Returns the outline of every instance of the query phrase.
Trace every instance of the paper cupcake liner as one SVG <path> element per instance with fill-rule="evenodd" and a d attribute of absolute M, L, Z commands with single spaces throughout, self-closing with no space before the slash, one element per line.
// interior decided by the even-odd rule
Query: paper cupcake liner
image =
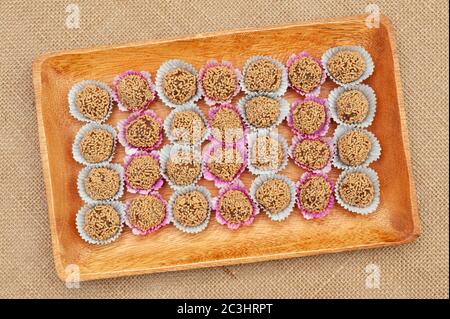
<path fill-rule="evenodd" d="M 209 138 L 210 142 L 214 142 L 227 145 L 228 146 L 232 146 L 236 144 L 241 144 L 245 145 L 246 141 L 246 136 L 249 130 L 248 127 L 235 106 L 231 104 L 221 104 L 213 107 L 209 109 L 208 114 L 208 118 Z M 214 130 L 212 126 L 212 121 L 216 113 L 222 108 L 227 108 L 233 111 L 238 114 L 241 124 L 243 131 L 242 137 L 237 140 L 233 142 L 225 142 L 221 140 L 214 134 Z"/>
<path fill-rule="evenodd" d="M 155 86 L 152 81 L 150 73 L 145 71 L 140 71 L 128 70 L 116 76 L 113 81 L 113 87 L 112 94 L 113 92 L 113 97 L 117 104 L 119 110 L 125 112 L 139 112 L 143 111 L 148 108 L 151 103 L 156 99 L 156 91 Z M 152 93 L 153 97 L 147 101 L 141 109 L 137 110 L 129 110 L 124 104 L 121 100 L 118 93 L 118 85 L 122 79 L 130 75 L 136 75 L 141 77 L 145 79 L 147 83 L 148 87 Z"/>
<path fill-rule="evenodd" d="M 202 177 L 204 164 L 202 160 L 202 156 L 200 150 L 196 147 L 180 144 L 168 144 L 163 147 L 159 152 L 160 160 L 160 172 L 163 177 L 167 182 L 171 189 L 176 190 L 189 186 L 197 184 Z M 189 185 L 178 185 L 172 182 L 166 173 L 166 167 L 168 160 L 179 150 L 181 150 L 193 153 L 194 159 L 200 163 L 200 172 L 196 179 Z"/>
<path fill-rule="evenodd" d="M 80 197 L 85 203 L 90 204 L 109 203 L 118 200 L 123 195 L 124 189 L 124 171 L 122 166 L 118 164 L 95 164 L 97 165 L 92 165 L 84 167 L 79 173 L 77 179 L 77 187 Z M 104 200 L 96 200 L 91 198 L 86 192 L 84 182 L 90 171 L 94 168 L 101 168 L 99 167 L 109 168 L 119 173 L 119 189 L 115 195 L 111 198 Z"/>
<path fill-rule="evenodd" d="M 158 198 L 163 204 L 165 208 L 165 216 L 161 223 L 145 231 L 141 229 L 137 226 L 132 224 L 128 217 L 128 210 L 130 207 L 132 200 L 127 201 L 125 205 L 125 224 L 131 229 L 133 234 L 139 236 L 143 236 L 154 232 L 160 229 L 164 226 L 170 223 L 169 215 L 167 211 L 167 202 L 159 193 L 155 192 L 151 192 L 151 193 L 145 195 L 150 195 Z M 138 197 L 137 197 L 133 199 L 140 198 Z"/>
<path fill-rule="evenodd" d="M 277 133 L 268 131 L 261 131 L 257 133 L 255 132 L 249 134 L 248 141 L 248 162 L 247 166 L 249 170 L 253 175 L 268 174 L 274 174 L 278 172 L 283 170 L 287 166 L 288 162 L 288 144 L 284 137 Z M 281 163 L 279 167 L 275 169 L 269 169 L 265 170 L 257 168 L 252 164 L 253 152 L 253 147 L 257 137 L 261 137 L 263 136 L 268 136 L 273 139 L 278 141 L 281 144 L 283 153 L 283 158 Z"/>
<path fill-rule="evenodd" d="M 368 52 L 364 48 L 360 46 L 339 46 L 328 49 L 323 55 L 322 58 L 322 64 L 328 76 L 332 81 L 341 86 L 345 87 L 353 85 L 358 84 L 365 80 L 372 75 L 375 67 L 372 58 Z M 356 80 L 346 84 L 342 83 L 334 78 L 330 73 L 327 67 L 328 60 L 336 53 L 340 51 L 355 51 L 359 52 L 365 61 L 366 68 L 360 78 Z"/>
<path fill-rule="evenodd" d="M 335 146 L 335 151 L 332 162 L 333 166 L 339 169 L 345 170 L 346 169 L 362 167 L 366 167 L 373 162 L 378 160 L 381 155 L 381 146 L 378 140 L 373 133 L 370 132 L 365 129 L 353 128 L 347 126 L 343 126 L 339 125 L 336 129 L 334 133 L 334 137 L 333 138 Z M 357 166 L 351 166 L 346 164 L 342 162 L 339 156 L 338 145 L 338 141 L 344 134 L 351 130 L 357 130 L 362 131 L 367 134 L 371 142 L 372 146 L 367 159 L 361 164 Z"/>
<path fill-rule="evenodd" d="M 205 127 L 205 132 L 202 136 L 197 142 L 192 145 L 198 146 L 204 142 L 209 136 L 210 132 L 207 120 L 205 116 L 198 106 L 194 104 L 191 105 L 186 105 L 180 106 L 173 110 L 171 112 L 164 121 L 164 129 L 166 136 L 171 143 L 175 143 L 182 144 L 191 145 L 193 144 L 178 141 L 175 136 L 171 132 L 171 126 L 175 113 L 180 112 L 188 111 L 192 111 L 198 114 L 201 118 Z"/>
<path fill-rule="evenodd" d="M 326 73 L 322 63 L 320 59 L 315 58 L 308 53 L 304 51 L 301 52 L 297 54 L 292 54 L 289 58 L 286 64 L 287 71 L 291 65 L 298 60 L 302 58 L 310 58 L 320 66 L 321 70 L 321 77 L 320 84 L 316 87 L 310 92 L 305 92 L 299 88 L 295 87 L 289 80 L 289 87 L 290 87 L 299 94 L 303 96 L 319 96 L 321 90 L 321 86 L 322 86 L 326 79 Z"/>
<path fill-rule="evenodd" d="M 259 209 L 245 188 L 244 184 L 239 180 L 237 180 L 222 189 L 221 188 L 217 197 L 213 198 L 212 203 L 212 208 L 215 212 L 216 219 L 218 223 L 222 225 L 226 225 L 230 229 L 237 229 L 242 226 L 247 226 L 252 224 L 257 214 L 259 214 Z M 250 217 L 246 220 L 238 224 L 232 223 L 226 220 L 223 216 L 220 211 L 220 200 L 227 192 L 233 190 L 240 191 L 247 197 L 250 202 L 252 206 L 252 213 Z"/>
<path fill-rule="evenodd" d="M 211 205 L 212 201 L 210 193 L 205 187 L 201 186 L 196 186 L 192 185 L 185 187 L 181 188 L 173 192 L 168 203 L 168 211 L 169 219 L 174 225 L 177 229 L 181 231 L 186 233 L 195 234 L 205 230 L 209 222 L 211 211 Z M 208 214 L 204 222 L 199 225 L 193 227 L 185 226 L 181 224 L 176 221 L 173 215 L 173 206 L 177 197 L 181 195 L 193 191 L 197 191 L 203 194 L 206 198 L 209 204 L 208 207 Z"/>
<path fill-rule="evenodd" d="M 375 116 L 376 110 L 376 96 L 374 90 L 369 86 L 365 84 L 359 84 L 343 87 L 339 87 L 334 89 L 329 93 L 328 100 L 329 107 L 331 116 L 337 124 L 352 127 L 361 128 L 365 128 L 369 127 L 372 123 Z M 363 93 L 366 97 L 369 103 L 369 107 L 367 116 L 362 122 L 355 124 L 348 124 L 340 120 L 337 111 L 337 102 L 341 94 L 349 90 L 357 90 Z"/>
<path fill-rule="evenodd" d="M 379 204 L 380 200 L 380 193 L 379 180 L 376 171 L 370 168 L 364 167 L 360 167 L 358 168 L 351 168 L 342 172 L 339 176 L 336 182 L 335 191 L 335 195 L 336 199 L 340 206 L 349 211 L 355 213 L 365 215 L 372 213 L 376 210 Z M 354 173 L 356 172 L 363 173 L 367 174 L 373 183 L 374 189 L 374 197 L 372 202 L 369 206 L 362 208 L 350 205 L 344 202 L 344 201 L 340 195 L 339 192 L 340 185 L 344 177 L 349 173 Z"/>
<path fill-rule="evenodd" d="M 139 189 L 132 186 L 128 180 L 127 175 L 127 170 L 129 166 L 133 159 L 144 156 L 150 156 L 160 162 L 159 152 L 155 151 L 149 152 L 139 151 L 134 154 L 126 156 L 124 160 L 124 181 L 126 186 L 127 192 L 135 194 L 147 195 L 154 191 L 160 189 L 164 183 L 164 180 L 162 176 L 148 189 Z"/>
<path fill-rule="evenodd" d="M 308 220 L 322 218 L 329 214 L 330 211 L 334 205 L 335 201 L 334 196 L 334 183 L 326 174 L 322 173 L 317 173 L 305 172 L 300 178 L 296 185 L 296 194 L 297 192 L 296 200 L 297 206 L 304 218 Z M 330 197 L 327 206 L 322 211 L 317 213 L 309 211 L 305 208 L 303 206 L 300 200 L 300 196 L 301 188 L 310 178 L 316 176 L 320 176 L 324 178 L 327 182 L 329 186 L 330 190 Z"/>
<path fill-rule="evenodd" d="M 228 146 L 212 142 L 207 145 L 205 150 L 203 153 L 203 164 L 204 162 L 203 171 L 203 175 L 206 180 L 213 181 L 216 187 L 220 188 L 225 187 L 240 177 L 240 175 L 244 172 L 247 165 L 248 158 L 247 155 L 247 150 L 244 144 L 238 144 L 234 146 Z M 208 167 L 208 163 L 210 163 L 212 155 L 220 148 L 223 147 L 226 149 L 231 149 L 235 148 L 238 152 L 243 160 L 240 168 L 234 176 L 231 181 L 225 181 L 211 172 Z"/>
<path fill-rule="evenodd" d="M 207 62 L 204 67 L 200 70 L 198 75 L 199 89 L 207 105 L 212 106 L 219 103 L 231 103 L 232 98 L 238 94 L 240 90 L 240 86 L 239 84 L 241 80 L 241 73 L 239 69 L 235 68 L 231 62 L 223 60 L 222 62 L 218 62 L 217 60 L 213 59 Z M 229 98 L 225 100 L 217 100 L 211 97 L 208 97 L 203 89 L 202 81 L 205 74 L 208 69 L 212 67 L 216 67 L 217 66 L 222 66 L 226 67 L 236 74 L 236 83 L 235 90 Z"/>
<path fill-rule="evenodd" d="M 171 108 L 177 108 L 181 106 L 188 105 L 196 102 L 201 98 L 200 85 L 197 79 L 197 89 L 196 94 L 192 97 L 186 102 L 182 104 L 177 104 L 171 101 L 165 94 L 163 88 L 165 74 L 174 69 L 179 68 L 186 70 L 191 73 L 197 77 L 197 72 L 193 66 L 181 60 L 173 59 L 174 60 L 169 60 L 163 63 L 157 71 L 155 83 L 159 98 L 161 99 L 164 104 Z"/>
<path fill-rule="evenodd" d="M 90 209 L 98 205 L 93 203 L 84 205 L 78 212 L 76 216 L 76 227 L 79 234 L 82 239 L 86 242 L 90 244 L 99 245 L 103 245 L 111 243 L 117 239 L 120 235 L 122 231 L 125 219 L 124 206 L 121 202 L 111 202 L 107 204 L 112 206 L 118 213 L 120 217 L 120 226 L 118 230 L 115 235 L 110 238 L 106 240 L 97 240 L 89 236 L 84 230 L 84 223 L 85 215 L 88 211 Z"/>
<path fill-rule="evenodd" d="M 332 138 L 324 137 L 304 137 L 294 136 L 292 140 L 291 146 L 289 148 L 289 155 L 293 160 L 296 165 L 305 170 L 314 173 L 318 174 L 323 173 L 327 173 L 331 170 L 332 166 L 332 160 L 334 156 L 334 143 Z M 304 140 L 318 140 L 326 144 L 330 153 L 330 156 L 326 164 L 322 168 L 313 170 L 308 166 L 303 164 L 296 161 L 294 154 L 297 145 Z"/>
<path fill-rule="evenodd" d="M 279 87 L 276 91 L 272 92 L 264 92 L 267 96 L 272 97 L 280 97 L 284 95 L 288 87 L 288 75 L 286 67 L 282 63 L 275 59 L 269 56 L 251 56 L 246 62 L 243 68 L 243 74 L 241 78 L 240 85 L 242 90 L 247 94 L 251 94 L 264 93 L 260 92 L 252 91 L 246 87 L 244 79 L 245 79 L 245 75 L 249 66 L 253 63 L 260 60 L 267 60 L 271 62 L 277 66 L 282 72 L 281 78 L 281 82 Z"/>
<path fill-rule="evenodd" d="M 101 164 L 105 164 L 110 162 L 114 156 L 117 138 L 117 134 L 115 128 L 109 125 L 103 124 L 99 124 L 95 122 L 85 124 L 83 127 L 80 128 L 75 137 L 74 141 L 72 145 L 72 153 L 74 160 L 81 164 L 86 165 Z M 111 154 L 109 158 L 103 161 L 97 163 L 93 163 L 89 162 L 82 156 L 80 148 L 80 144 L 84 136 L 90 131 L 95 129 L 102 129 L 108 131 L 113 137 L 113 145 Z"/>
<path fill-rule="evenodd" d="M 68 94 L 68 98 L 69 110 L 70 114 L 76 119 L 80 121 L 87 122 L 95 122 L 102 123 L 106 121 L 110 116 L 112 112 L 113 93 L 110 87 L 106 83 L 98 81 L 92 80 L 84 80 L 73 85 Z M 109 93 L 110 99 L 109 110 L 105 117 L 98 121 L 91 120 L 83 115 L 78 109 L 75 102 L 77 93 L 89 85 L 95 85 L 105 90 Z"/>
<path fill-rule="evenodd" d="M 327 100 L 312 96 L 308 96 L 303 99 L 299 99 L 294 102 L 291 108 L 287 118 L 287 122 L 289 127 L 290 127 L 293 134 L 298 136 L 307 137 L 317 137 L 324 136 L 327 132 L 329 128 L 330 121 L 331 115 L 330 117 L 330 112 L 328 106 Z M 294 126 L 293 111 L 303 103 L 308 101 L 312 101 L 322 105 L 325 111 L 325 121 L 314 133 L 310 134 L 305 134 L 298 131 Z"/>
<path fill-rule="evenodd" d="M 158 148 L 162 144 L 163 138 L 163 123 L 161 119 L 156 115 L 156 113 L 151 110 L 146 110 L 142 112 L 138 111 L 131 114 L 126 119 L 119 121 L 117 125 L 118 133 L 118 139 L 121 145 L 125 147 L 125 153 L 130 156 L 138 151 L 151 151 Z M 144 115 L 151 116 L 159 123 L 160 127 L 159 137 L 153 146 L 149 147 L 137 147 L 130 145 L 126 139 L 126 129 L 130 123 L 139 117 Z"/>
<path fill-rule="evenodd" d="M 254 179 L 251 185 L 250 190 L 250 195 L 254 201 L 254 202 L 258 204 L 262 210 L 264 210 L 268 217 L 273 221 L 282 221 L 286 219 L 290 215 L 293 210 L 295 204 L 296 198 L 296 190 L 295 185 L 287 176 L 276 174 L 268 174 L 266 175 L 260 175 Z M 273 179 L 277 179 L 286 182 L 289 187 L 290 191 L 291 198 L 289 203 L 287 207 L 278 213 L 274 214 L 264 208 L 264 207 L 260 206 L 256 198 L 256 193 L 259 187 L 266 181 Z"/>
<path fill-rule="evenodd" d="M 242 119 L 247 127 L 249 127 L 252 131 L 271 130 L 281 124 L 284 119 L 288 116 L 289 112 L 290 105 L 288 101 L 283 98 L 279 97 L 273 97 L 266 93 L 253 93 L 247 95 L 240 99 L 237 105 L 238 110 Z M 264 96 L 272 98 L 278 101 L 280 106 L 280 113 L 276 121 L 271 126 L 264 128 L 259 128 L 250 124 L 247 118 L 245 108 L 245 104 L 253 98 L 259 96 Z"/>

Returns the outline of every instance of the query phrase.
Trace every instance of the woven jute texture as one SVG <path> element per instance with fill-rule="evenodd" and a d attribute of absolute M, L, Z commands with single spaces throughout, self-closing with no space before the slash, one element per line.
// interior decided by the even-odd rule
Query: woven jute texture
<path fill-rule="evenodd" d="M 273 0 L 183 1 L 70 1 L 0 1 L 0 120 L 0 297 L 91 297 L 178 298 L 233 297 L 314 298 L 329 297 L 354 298 L 358 297 L 377 298 L 404 297 L 409 298 L 448 297 L 448 57 L 448 4 L 446 0 L 420 1 L 376 1 L 381 12 L 391 18 L 395 27 L 410 139 L 413 170 L 416 183 L 422 230 L 422 236 L 414 243 L 397 247 L 233 266 L 121 278 L 81 283 L 79 289 L 69 289 L 57 277 L 54 270 L 43 178 L 39 150 L 37 126 L 31 75 L 31 62 L 37 55 L 56 50 L 157 39 L 238 28 L 282 24 L 363 13 L 370 2 L 334 0 L 277 1 Z M 67 5 L 75 3 L 80 10 L 80 28 L 71 29 L 66 26 Z M 366 285 L 367 271 L 372 272 L 374 264 L 380 276 L 380 287 L 373 289 Z"/>

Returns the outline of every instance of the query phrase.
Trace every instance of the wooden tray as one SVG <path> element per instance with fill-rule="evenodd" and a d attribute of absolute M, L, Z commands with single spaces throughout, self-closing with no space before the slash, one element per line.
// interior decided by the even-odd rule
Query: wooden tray
<path fill-rule="evenodd" d="M 256 29 L 221 32 L 180 39 L 68 51 L 43 55 L 34 61 L 33 74 L 43 167 L 46 187 L 54 257 L 58 276 L 64 280 L 66 266 L 73 263 L 79 266 L 81 280 L 85 280 L 252 262 L 368 248 L 397 245 L 410 242 L 418 237 L 420 232 L 415 190 L 412 178 L 403 99 L 391 22 L 382 16 L 380 28 L 366 28 L 364 15 L 323 21 Z M 297 207 L 286 221 L 279 223 L 270 221 L 264 213 L 260 214 L 251 226 L 232 231 L 218 224 L 212 215 L 208 229 L 197 235 L 184 234 L 171 225 L 153 234 L 143 237 L 134 236 L 126 227 L 121 237 L 111 245 L 91 246 L 82 241 L 75 228 L 75 215 L 83 204 L 76 191 L 76 177 L 82 166 L 71 158 L 71 145 L 76 133 L 83 124 L 70 117 L 66 95 L 73 84 L 83 79 L 95 79 L 111 84 L 115 75 L 129 69 L 150 71 L 154 75 L 162 62 L 174 58 L 186 60 L 198 69 L 210 58 L 229 60 L 240 69 L 247 58 L 253 55 L 269 55 L 284 62 L 290 54 L 304 50 L 319 58 L 327 48 L 338 45 L 362 45 L 371 53 L 376 67 L 374 73 L 366 82 L 376 91 L 378 103 L 375 120 L 370 129 L 379 139 L 383 149 L 381 159 L 370 166 L 378 172 L 381 185 L 381 203 L 377 211 L 369 216 L 356 215 L 345 211 L 336 204 L 330 215 L 321 220 L 307 221 L 300 214 Z M 296 182 L 303 171 L 292 163 L 282 172 Z M 160 117 L 165 118 L 170 110 L 159 101 L 151 106 Z M 108 123 L 113 125 L 128 115 L 115 109 Z M 321 92 L 321 97 L 327 97 L 328 93 L 335 85 L 328 79 Z M 122 163 L 124 152 L 120 145 L 113 161 Z M 284 122 L 279 129 L 290 142 L 291 134 Z M 202 180 L 200 184 L 209 188 L 214 197 L 217 193 L 212 183 Z M 247 171 L 241 178 L 248 187 L 253 178 Z M 167 200 L 170 195 L 170 190 L 166 184 L 160 191 Z M 290 90 L 285 97 L 292 103 L 298 96 Z M 330 174 L 334 180 L 339 172 L 334 169 Z M 207 108 L 202 100 L 200 107 L 205 112 Z M 327 135 L 331 135 L 335 128 L 333 124 Z M 127 194 L 123 201 L 133 195 Z"/>

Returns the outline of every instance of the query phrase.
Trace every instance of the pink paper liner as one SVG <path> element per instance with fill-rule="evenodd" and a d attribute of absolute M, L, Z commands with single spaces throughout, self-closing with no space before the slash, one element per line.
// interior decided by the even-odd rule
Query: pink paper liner
<path fill-rule="evenodd" d="M 164 183 L 164 180 L 162 176 L 148 189 L 139 189 L 132 186 L 128 180 L 127 175 L 127 170 L 129 166 L 133 159 L 144 156 L 150 156 L 158 161 L 158 170 L 159 168 L 159 156 L 158 152 L 154 151 L 150 152 L 143 151 L 139 151 L 131 155 L 126 156 L 124 160 L 124 172 L 125 170 L 124 176 L 125 184 L 128 192 L 135 194 L 147 195 L 154 191 L 160 189 Z"/>
<path fill-rule="evenodd" d="M 335 201 L 334 196 L 334 183 L 326 174 L 322 173 L 317 173 L 305 172 L 300 178 L 300 179 L 296 184 L 296 202 L 297 206 L 306 220 L 322 218 L 329 214 L 330 211 L 334 205 Z M 329 185 L 331 191 L 329 201 L 327 207 L 319 213 L 311 212 L 302 207 L 300 199 L 301 186 L 309 179 L 315 176 L 321 176 L 326 180 Z"/>
<path fill-rule="evenodd" d="M 305 58 L 310 58 L 320 66 L 321 70 L 321 79 L 320 84 L 316 87 L 310 92 L 305 92 L 302 90 L 292 85 L 288 75 L 288 81 L 289 87 L 290 87 L 299 94 L 303 96 L 318 96 L 320 93 L 321 87 L 325 81 L 326 79 L 326 73 L 324 68 L 320 59 L 316 58 L 315 58 L 305 51 L 303 51 L 297 54 L 292 54 L 289 58 L 286 64 L 286 67 L 289 73 L 289 68 L 293 63 L 302 58 L 307 57 Z"/>
<path fill-rule="evenodd" d="M 240 90 L 240 83 L 242 75 L 239 69 L 235 68 L 231 62 L 223 60 L 221 63 L 214 59 L 207 61 L 207 62 L 199 72 L 198 77 L 199 89 L 204 98 L 207 105 L 211 106 L 218 103 L 231 103 L 232 98 L 238 94 Z M 203 89 L 202 80 L 207 70 L 212 67 L 216 67 L 217 66 L 224 66 L 231 70 L 231 71 L 235 73 L 236 77 L 235 90 L 229 98 L 225 100 L 216 100 L 212 98 L 207 96 L 205 91 Z"/>
<path fill-rule="evenodd" d="M 332 166 L 332 161 L 334 154 L 334 144 L 332 138 L 324 137 L 311 137 L 293 136 L 292 143 L 288 150 L 289 155 L 293 160 L 296 165 L 305 170 L 314 173 L 327 173 L 331 170 Z M 295 149 L 298 144 L 305 140 L 317 140 L 327 145 L 330 155 L 330 156 L 326 164 L 320 169 L 312 170 L 307 166 L 296 161 L 294 154 Z"/>
<path fill-rule="evenodd" d="M 223 188 L 221 188 L 217 197 L 213 198 L 212 204 L 212 208 L 216 213 L 216 219 L 218 223 L 222 225 L 226 225 L 230 229 L 238 229 L 241 225 L 247 226 L 252 224 L 255 218 L 259 213 L 259 209 L 250 196 L 243 183 L 239 180 L 235 180 L 235 181 Z M 246 220 L 238 224 L 232 223 L 224 219 L 224 218 L 220 212 L 219 205 L 221 199 L 227 192 L 233 190 L 242 192 L 248 199 L 252 206 L 252 213 L 250 217 Z"/>
<path fill-rule="evenodd" d="M 121 80 L 127 76 L 132 75 L 136 75 L 141 77 L 145 79 L 147 83 L 149 88 L 153 94 L 153 97 L 147 101 L 145 105 L 139 110 L 133 112 L 140 112 L 145 110 L 156 98 L 157 93 L 156 92 L 156 88 L 153 82 L 152 82 L 150 74 L 148 72 L 142 71 L 127 70 L 121 74 L 117 75 L 113 81 L 113 88 L 112 92 L 113 98 L 116 102 L 120 111 L 126 112 L 130 112 L 122 102 L 120 99 L 118 92 L 118 85 Z"/>
<path fill-rule="evenodd" d="M 227 103 L 223 103 L 213 107 L 209 109 L 207 118 L 208 126 L 210 133 L 208 139 L 213 142 L 226 145 L 227 146 L 231 146 L 237 144 L 245 144 L 246 140 L 246 136 L 248 135 L 249 131 L 248 127 L 242 118 L 237 108 L 232 104 Z M 230 109 L 238 115 L 243 131 L 242 137 L 234 142 L 225 142 L 218 139 L 214 134 L 214 130 L 212 126 L 212 121 L 217 112 L 222 108 L 226 108 Z"/>
<path fill-rule="evenodd" d="M 293 104 L 290 110 L 289 114 L 287 118 L 287 123 L 291 130 L 293 134 L 302 137 L 317 137 L 324 136 L 327 132 L 329 128 L 330 120 L 331 116 L 326 99 L 318 98 L 319 97 L 308 96 L 308 97 L 297 99 Z M 310 134 L 305 134 L 298 131 L 294 126 L 293 115 L 293 111 L 303 103 L 308 101 L 312 101 L 322 105 L 325 111 L 325 120 L 322 124 L 314 133 Z"/>
<path fill-rule="evenodd" d="M 169 223 L 170 222 L 169 217 L 169 215 L 167 211 L 167 202 L 159 193 L 155 192 L 151 192 L 151 193 L 145 195 L 149 195 L 157 197 L 163 204 L 165 208 L 165 216 L 161 223 L 145 231 L 140 229 L 136 226 L 132 224 L 131 223 L 128 218 L 128 210 L 131 204 L 131 200 L 127 201 L 125 205 L 125 222 L 127 226 L 131 229 L 133 234 L 136 235 L 141 236 L 149 234 L 154 232 L 158 230 Z"/>
<path fill-rule="evenodd" d="M 240 177 L 240 176 L 244 171 L 247 165 L 248 158 L 247 154 L 247 150 L 245 144 L 237 144 L 233 146 L 228 145 L 224 145 L 217 143 L 212 142 L 207 145 L 205 150 L 202 155 L 204 164 L 203 171 L 203 175 L 206 180 L 213 181 L 216 187 L 220 188 L 225 187 Z M 215 175 L 209 170 L 208 165 L 211 157 L 218 149 L 222 147 L 226 149 L 231 149 L 235 148 L 239 153 L 243 161 L 240 168 L 231 181 L 225 181 L 221 179 Z"/>
<path fill-rule="evenodd" d="M 151 110 L 146 110 L 142 112 L 140 110 L 129 115 L 126 119 L 119 121 L 117 125 L 118 133 L 118 139 L 121 145 L 125 147 L 125 151 L 127 155 L 131 155 L 139 151 L 151 151 L 159 147 L 163 140 L 163 135 L 162 131 L 163 129 L 163 125 L 162 121 L 156 114 L 156 113 Z M 126 139 L 126 129 L 130 123 L 139 117 L 145 115 L 150 116 L 154 118 L 158 122 L 160 126 L 159 137 L 155 144 L 150 147 L 137 147 L 130 145 Z"/>

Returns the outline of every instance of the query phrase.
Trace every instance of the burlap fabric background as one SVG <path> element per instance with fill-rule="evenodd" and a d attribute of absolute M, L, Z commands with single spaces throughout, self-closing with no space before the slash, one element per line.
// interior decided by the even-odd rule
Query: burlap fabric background
<path fill-rule="evenodd" d="M 257 0 L 207 1 L 195 3 L 191 1 L 90 1 L 73 0 L 69 1 L 0 1 L 0 116 L 1 120 L 0 131 L 0 297 L 154 297 L 158 298 L 211 297 L 369 297 L 448 297 L 448 46 L 448 4 L 446 0 L 432 1 L 376 1 L 381 11 L 392 19 L 395 29 L 404 91 L 413 165 L 421 217 L 422 235 L 418 241 L 405 246 L 244 265 L 149 275 L 81 283 L 80 289 L 68 289 L 57 277 L 54 270 L 43 178 L 39 153 L 38 135 L 31 76 L 31 63 L 34 57 L 48 51 L 172 37 L 234 28 L 264 26 L 363 13 L 368 2 L 335 0 L 305 1 Z M 381 285 L 379 289 L 368 289 L 365 284 L 366 276 L 365 267 L 370 264 L 377 264 L 381 272 Z M 80 29 L 66 28 L 66 6 L 71 2 L 77 4 L 81 11 Z"/>

